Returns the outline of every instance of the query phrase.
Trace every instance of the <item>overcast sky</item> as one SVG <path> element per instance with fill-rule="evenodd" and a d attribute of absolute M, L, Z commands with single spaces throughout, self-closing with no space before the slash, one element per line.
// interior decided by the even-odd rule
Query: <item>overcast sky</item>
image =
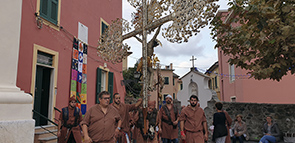
<path fill-rule="evenodd" d="M 160 65 L 164 66 L 173 63 L 173 69 L 175 69 L 174 73 L 175 73 L 181 77 L 189 71 L 192 66 L 192 61 L 189 60 L 194 56 L 198 60 L 194 61 L 194 66 L 198 68 L 202 72 L 203 72 L 216 62 L 218 58 L 216 49 L 214 49 L 215 43 L 212 39 L 210 35 L 210 29 L 207 27 L 203 29 L 202 28 L 200 33 L 196 36 L 191 37 L 188 43 L 184 43 L 180 44 L 172 43 L 169 42 L 161 36 L 161 32 L 158 37 L 162 44 L 162 48 L 161 46 L 156 47 L 154 52 L 160 61 Z M 142 45 L 135 38 L 131 38 L 125 41 L 131 48 L 130 52 L 134 52 L 128 58 L 128 67 L 133 67 L 136 62 L 142 55 L 141 49 Z M 123 18 L 130 22 L 131 18 L 131 13 L 136 10 L 125 0 L 121 0 L 123 1 Z M 219 0 L 220 9 L 227 9 L 228 0 Z"/>

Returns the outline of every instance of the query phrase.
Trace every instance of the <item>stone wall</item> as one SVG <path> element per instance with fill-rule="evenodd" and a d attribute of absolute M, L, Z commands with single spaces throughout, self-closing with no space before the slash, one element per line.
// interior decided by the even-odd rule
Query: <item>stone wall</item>
<path fill-rule="evenodd" d="M 226 102 L 222 102 L 223 104 L 223 109 L 227 111 L 233 120 L 233 122 L 232 127 L 234 124 L 235 117 L 238 113 L 239 114 L 243 115 L 243 121 L 245 121 L 247 126 L 247 129 L 249 134 L 250 140 L 255 140 L 260 139 L 263 135 L 263 125 L 266 121 L 266 116 L 270 115 L 271 116 L 273 117 L 273 121 L 277 122 L 282 133 L 282 137 L 286 133 L 295 133 L 295 115 L 294 117 L 295 109 L 295 104 L 268 104 L 248 103 Z M 215 102 L 217 101 L 212 100 L 208 102 L 208 106 L 204 109 L 208 123 L 208 127 L 212 125 L 213 121 L 213 114 L 216 112 L 215 107 Z"/>

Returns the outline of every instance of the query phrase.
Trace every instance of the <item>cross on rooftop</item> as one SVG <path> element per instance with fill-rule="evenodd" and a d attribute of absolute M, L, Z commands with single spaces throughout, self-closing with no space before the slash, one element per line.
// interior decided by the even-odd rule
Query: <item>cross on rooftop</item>
<path fill-rule="evenodd" d="M 194 60 L 196 60 L 198 59 L 193 57 L 195 56 L 192 56 L 192 59 L 189 60 L 192 61 L 192 66 L 194 69 Z"/>

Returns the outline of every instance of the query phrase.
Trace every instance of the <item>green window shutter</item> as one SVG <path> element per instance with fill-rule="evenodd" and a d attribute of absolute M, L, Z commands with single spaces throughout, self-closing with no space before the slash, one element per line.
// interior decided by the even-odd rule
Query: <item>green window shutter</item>
<path fill-rule="evenodd" d="M 217 75 L 215 78 L 215 88 L 217 89 L 218 88 L 217 81 Z"/>
<path fill-rule="evenodd" d="M 212 80 L 211 78 L 208 82 L 209 89 L 212 89 L 212 84 L 211 86 L 212 82 L 211 84 Z"/>
<path fill-rule="evenodd" d="M 110 72 L 108 74 L 108 92 L 110 93 L 111 97 L 110 103 L 114 102 L 113 101 L 113 81 L 114 77 L 113 79 L 113 74 L 114 73 Z"/>
<path fill-rule="evenodd" d="M 165 78 L 164 84 L 169 84 L 169 77 L 165 77 L 164 80 Z"/>
<path fill-rule="evenodd" d="M 183 88 L 183 84 L 181 82 L 180 86 L 180 90 L 184 89 Z"/>
<path fill-rule="evenodd" d="M 43 18 L 47 19 L 48 18 L 48 14 L 49 0 L 40 0 L 40 14 Z"/>
<path fill-rule="evenodd" d="M 40 0 L 40 16 L 45 19 L 55 24 L 57 24 L 58 10 L 58 0 Z"/>
<path fill-rule="evenodd" d="M 57 24 L 57 19 L 58 15 L 57 17 L 58 13 L 58 0 L 52 0 L 51 3 L 51 7 L 50 20 L 54 22 L 53 23 Z"/>
<path fill-rule="evenodd" d="M 102 70 L 99 68 L 97 68 L 96 81 L 96 97 L 95 95 L 96 100 L 96 104 L 100 103 L 99 102 L 98 95 L 101 91 L 101 76 Z"/>
<path fill-rule="evenodd" d="M 175 79 L 173 77 L 173 85 L 175 85 Z"/>

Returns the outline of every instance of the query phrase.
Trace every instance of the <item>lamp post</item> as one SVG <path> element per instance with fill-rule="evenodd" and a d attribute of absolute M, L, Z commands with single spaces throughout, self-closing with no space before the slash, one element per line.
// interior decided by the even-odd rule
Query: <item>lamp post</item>
<path fill-rule="evenodd" d="M 121 85 L 125 85 L 130 83 L 131 82 L 135 82 L 136 84 L 141 76 L 141 73 L 137 71 L 135 71 L 133 75 L 134 79 L 131 79 L 121 80 Z"/>
<path fill-rule="evenodd" d="M 142 74 L 138 71 L 135 71 L 134 73 L 134 77 L 135 79 L 139 79 L 141 75 Z"/>

